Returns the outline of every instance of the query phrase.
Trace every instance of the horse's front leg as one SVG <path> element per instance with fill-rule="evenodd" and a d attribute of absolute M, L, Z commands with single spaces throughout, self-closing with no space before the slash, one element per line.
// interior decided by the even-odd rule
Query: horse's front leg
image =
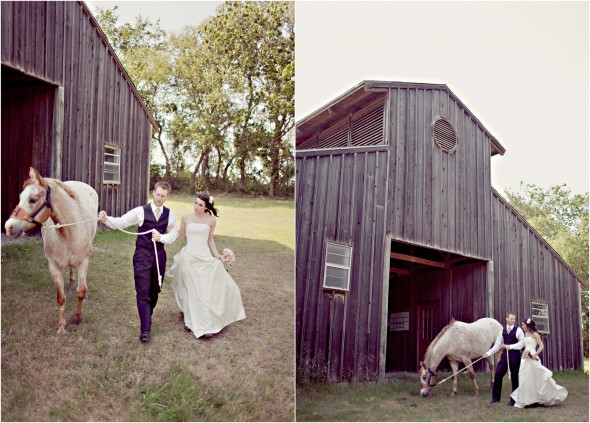
<path fill-rule="evenodd" d="M 452 373 L 455 374 L 452 378 L 452 389 L 451 396 L 456 396 L 457 392 L 457 377 L 456 373 L 458 372 L 458 362 L 449 360 L 452 369 Z"/>
<path fill-rule="evenodd" d="M 59 325 L 57 333 L 59 335 L 66 333 L 65 326 L 66 323 L 64 315 L 66 299 L 66 296 L 64 290 L 63 274 L 63 270 L 59 269 L 56 264 L 49 260 L 49 271 L 55 285 L 57 294 L 57 300 L 59 315 Z"/>
<path fill-rule="evenodd" d="M 472 365 L 472 361 L 469 357 L 465 357 L 464 356 L 463 361 L 465 365 L 468 369 L 469 376 L 472 381 L 474 385 L 475 393 L 476 397 L 480 395 L 480 391 L 476 381 L 476 378 L 474 370 Z"/>
<path fill-rule="evenodd" d="M 86 296 L 87 290 L 87 286 L 86 281 L 87 271 L 89 263 L 89 258 L 85 258 L 77 268 L 78 280 L 78 285 L 76 291 L 76 295 L 78 299 L 77 307 L 75 314 L 71 317 L 71 322 L 75 324 L 79 324 L 82 320 L 82 304 Z"/>

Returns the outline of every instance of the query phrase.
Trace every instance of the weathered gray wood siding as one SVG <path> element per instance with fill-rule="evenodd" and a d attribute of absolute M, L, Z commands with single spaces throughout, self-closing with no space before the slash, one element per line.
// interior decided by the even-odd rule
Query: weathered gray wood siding
<path fill-rule="evenodd" d="M 326 377 L 330 380 L 358 380 L 375 379 L 379 371 L 380 323 L 383 263 L 384 233 L 388 151 L 385 146 L 366 152 L 361 148 L 345 154 L 320 152 L 309 155 L 298 155 L 296 161 L 296 252 L 296 299 L 296 332 L 297 364 L 303 378 L 309 379 Z M 332 241 L 353 246 L 353 254 L 349 293 L 322 289 L 326 241 Z"/>
<path fill-rule="evenodd" d="M 113 215 L 119 215 L 131 208 L 144 203 L 149 187 L 149 159 L 152 123 L 133 86 L 99 30 L 95 21 L 83 2 L 1 2 L 2 63 L 29 76 L 38 78 L 55 87 L 63 87 L 63 123 L 62 140 L 48 139 L 48 144 L 61 143 L 61 179 L 83 181 L 94 187 L 99 194 L 100 206 Z M 102 185 L 104 143 L 121 146 L 121 185 Z M 13 174 L 17 185 L 22 185 L 23 173 L 28 174 L 28 163 L 25 168 L 14 169 Z M 18 133 L 10 137 L 11 148 L 25 142 Z M 53 137 L 53 123 L 47 120 L 45 131 L 47 137 Z M 33 163 L 50 159 L 50 156 L 34 158 Z M 10 161 L 3 154 L 2 165 L 10 165 Z M 31 115 L 24 115 L 21 120 L 31 123 Z M 43 122 L 35 122 L 39 127 Z"/>
<path fill-rule="evenodd" d="M 435 330 L 436 334 L 453 319 L 469 323 L 487 316 L 487 300 L 485 295 L 487 280 L 487 263 L 479 263 L 459 267 L 391 279 L 389 291 L 389 313 L 404 312 L 409 312 L 409 329 L 405 331 L 390 331 L 388 327 L 387 346 L 386 371 L 416 371 L 418 364 L 425 357 L 419 357 L 417 350 L 418 308 L 418 303 L 436 301 L 439 305 L 438 325 Z"/>
<path fill-rule="evenodd" d="M 484 130 L 459 103 L 456 99 L 443 89 L 414 88 L 398 88 L 394 85 L 390 90 L 390 156 L 387 231 L 396 239 L 457 253 L 471 257 L 490 260 L 491 256 L 491 236 L 489 224 L 490 214 L 490 140 Z M 457 134 L 457 146 L 455 152 L 445 153 L 434 143 L 432 136 L 432 124 L 437 117 L 445 117 L 450 121 Z"/>
<path fill-rule="evenodd" d="M 494 318 L 504 323 L 506 311 L 514 311 L 520 321 L 531 316 L 531 301 L 538 300 L 548 304 L 550 334 L 542 336 L 545 348 L 542 354 L 543 364 L 552 370 L 577 369 L 583 364 L 581 345 L 581 320 L 579 283 L 571 270 L 564 264 L 556 253 L 497 192 L 493 190 L 491 194 L 492 206 L 493 256 L 495 289 L 494 294 Z"/>

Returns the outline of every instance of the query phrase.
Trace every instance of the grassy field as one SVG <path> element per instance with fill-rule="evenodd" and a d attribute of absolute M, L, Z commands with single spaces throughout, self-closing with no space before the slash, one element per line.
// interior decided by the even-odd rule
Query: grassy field
<path fill-rule="evenodd" d="M 229 271 L 241 290 L 247 318 L 231 325 L 210 340 L 196 340 L 192 334 L 184 332 L 168 277 L 154 313 L 151 343 L 143 345 L 138 341 L 139 329 L 132 270 L 132 259 L 135 237 L 117 232 L 102 232 L 96 236 L 88 277 L 89 293 L 84 309 L 83 322 L 78 326 L 67 324 L 67 335 L 57 336 L 57 310 L 54 286 L 49 276 L 41 240 L 2 246 L 2 387 L 1 408 L 3 421 L 290 421 L 294 418 L 294 264 L 293 201 L 287 201 L 219 196 L 215 201 L 220 211 L 216 233 L 216 242 L 219 250 L 229 246 L 236 254 L 236 262 Z M 193 197 L 172 196 L 167 205 L 175 211 L 179 223 L 181 215 L 192 211 Z M 175 254 L 187 241 L 180 241 L 167 247 L 169 268 Z M 69 292 L 65 311 L 68 317 L 75 310 L 76 296 Z"/>
<path fill-rule="evenodd" d="M 588 421 L 589 417 L 588 399 L 589 399 L 588 374 L 581 371 L 567 371 L 554 374 L 554 380 L 568 390 L 568 398 L 558 406 L 520 409 L 507 406 L 511 386 L 508 377 L 504 378 L 501 403 L 491 404 L 491 391 L 487 387 L 489 383 L 489 377 L 483 374 L 477 378 L 482 394 L 478 397 L 473 394 L 472 383 L 464 372 L 459 378 L 458 394 L 455 398 L 448 395 L 451 389 L 450 381 L 433 389 L 431 397 L 425 399 L 419 396 L 419 379 L 417 374 L 403 373 L 397 374 L 382 384 L 369 383 L 307 384 L 297 385 L 296 421 L 303 421 L 535 421 Z M 450 375 L 443 372 L 439 376 L 443 378 Z"/>

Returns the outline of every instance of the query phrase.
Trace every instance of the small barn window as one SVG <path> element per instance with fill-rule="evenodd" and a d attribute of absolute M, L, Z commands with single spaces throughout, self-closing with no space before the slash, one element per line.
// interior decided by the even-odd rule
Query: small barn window
<path fill-rule="evenodd" d="M 456 133 L 453 127 L 449 121 L 445 118 L 440 117 L 435 120 L 433 127 L 433 138 L 435 143 L 443 152 L 448 153 L 452 152 L 456 148 L 457 142 L 457 138 Z"/>
<path fill-rule="evenodd" d="M 323 287 L 329 289 L 334 289 L 347 291 L 349 290 L 352 247 L 328 242 L 327 244 Z"/>
<path fill-rule="evenodd" d="M 120 184 L 120 175 L 121 151 L 120 147 L 112 145 L 104 145 L 103 184 Z"/>
<path fill-rule="evenodd" d="M 549 334 L 549 323 L 548 304 L 544 302 L 538 301 L 532 301 L 531 310 L 531 316 L 536 325 L 538 332 L 544 334 Z"/>
<path fill-rule="evenodd" d="M 390 331 L 409 331 L 409 312 L 399 312 L 390 314 L 389 325 Z"/>

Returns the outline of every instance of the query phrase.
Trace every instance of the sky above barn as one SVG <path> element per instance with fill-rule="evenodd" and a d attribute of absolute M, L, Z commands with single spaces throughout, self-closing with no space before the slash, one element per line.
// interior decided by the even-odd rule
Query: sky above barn
<path fill-rule="evenodd" d="M 216 9 L 223 1 L 106 1 L 96 0 L 86 2 L 92 12 L 96 15 L 97 7 L 104 9 L 111 9 L 116 6 L 118 7 L 116 13 L 118 14 L 120 23 L 134 23 L 137 16 L 140 15 L 154 22 L 159 20 L 161 27 L 167 31 L 178 33 L 187 25 L 199 25 L 202 21 L 215 14 Z"/>
<path fill-rule="evenodd" d="M 544 187 L 565 184 L 575 193 L 587 192 L 589 184 L 589 67 L 588 2 L 421 2 L 314 2 L 298 1 L 296 7 L 296 119 L 300 120 L 364 80 L 442 83 L 450 88 L 507 150 L 505 155 L 492 157 L 492 185 L 502 193 L 508 188 L 518 191 L 521 181 Z"/>

